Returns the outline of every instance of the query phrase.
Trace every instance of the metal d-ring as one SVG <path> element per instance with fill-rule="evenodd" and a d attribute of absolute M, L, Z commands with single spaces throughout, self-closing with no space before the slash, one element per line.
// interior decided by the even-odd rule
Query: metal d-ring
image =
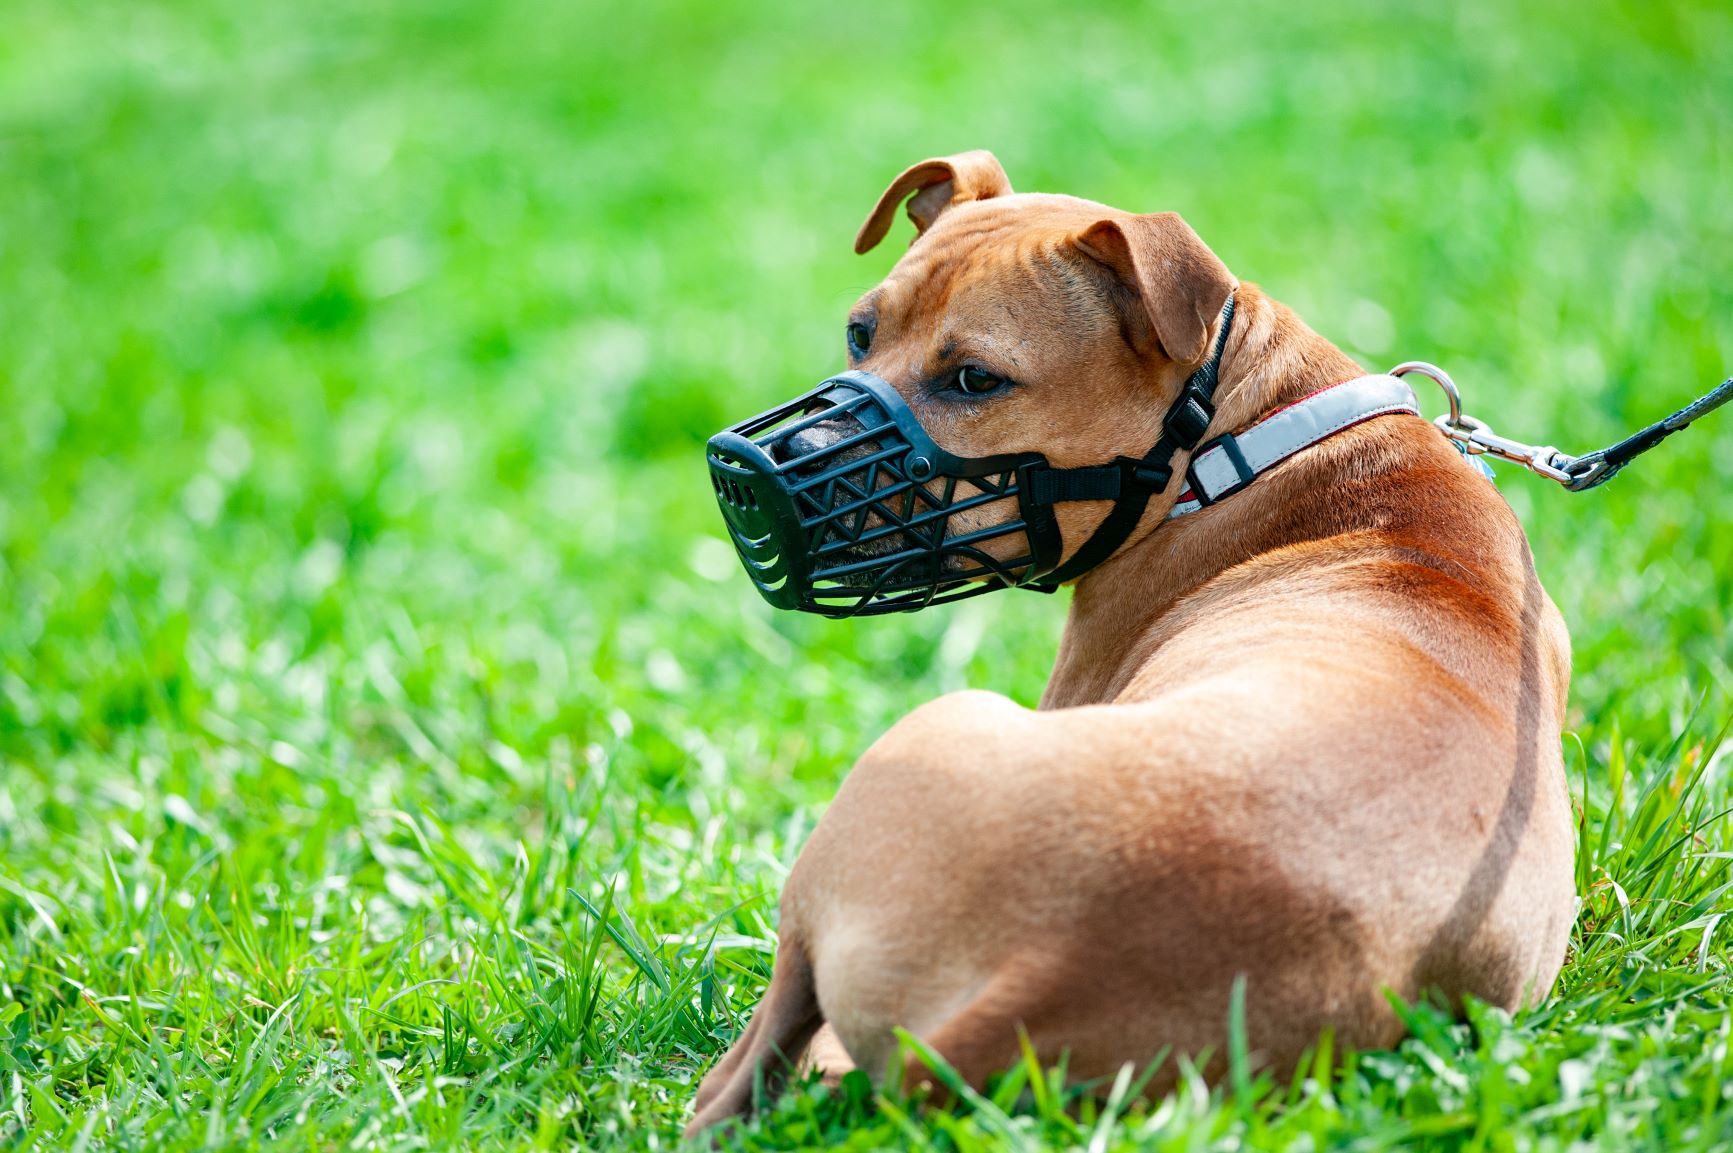
<path fill-rule="evenodd" d="M 1398 378 L 1413 373 L 1424 375 L 1436 382 L 1446 395 L 1449 405 L 1449 425 L 1463 427 L 1465 423 L 1462 410 L 1461 394 L 1456 384 L 1444 370 L 1428 362 L 1410 361 L 1391 369 L 1389 374 Z"/>
<path fill-rule="evenodd" d="M 1450 409 L 1448 416 L 1439 418 L 1435 424 L 1444 435 L 1470 456 L 1490 455 L 1519 465 L 1537 474 L 1566 485 L 1573 483 L 1574 478 L 1567 470 L 1575 459 L 1549 445 L 1533 445 L 1500 436 L 1486 423 L 1463 413 L 1460 392 L 1452 379 L 1441 368 L 1426 362 L 1412 361 L 1398 366 L 1389 373 L 1397 378 L 1415 372 L 1433 379 L 1446 394 Z"/>

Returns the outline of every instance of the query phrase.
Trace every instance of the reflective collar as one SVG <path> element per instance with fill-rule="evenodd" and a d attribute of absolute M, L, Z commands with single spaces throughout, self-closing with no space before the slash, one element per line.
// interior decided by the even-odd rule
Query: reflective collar
<path fill-rule="evenodd" d="M 1283 407 L 1242 432 L 1220 436 L 1197 447 L 1187 471 L 1188 486 L 1167 518 L 1172 519 L 1195 512 L 1249 486 L 1257 477 L 1293 455 L 1364 421 L 1393 413 L 1420 414 L 1410 386 L 1392 375 L 1367 375 L 1330 386 Z"/>

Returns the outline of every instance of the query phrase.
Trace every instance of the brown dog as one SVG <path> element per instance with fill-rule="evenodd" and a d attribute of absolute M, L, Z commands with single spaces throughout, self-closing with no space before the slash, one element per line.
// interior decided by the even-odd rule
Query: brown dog
<path fill-rule="evenodd" d="M 1546 996 L 1561 965 L 1573 916 L 1573 832 L 1559 739 L 1569 675 L 1568 633 L 1536 577 L 1522 529 L 1505 502 L 1426 421 L 1404 414 L 1363 423 L 1298 453 L 1233 498 L 1164 524 L 1182 484 L 1155 497 L 1128 543 L 1075 584 L 1068 625 L 1039 712 L 980 690 L 949 695 L 914 711 L 865 752 L 801 854 L 784 891 L 774 977 L 747 1030 L 700 1086 L 691 1133 L 751 1110 L 756 1082 L 774 1087 L 817 1036 L 877 1078 L 893 1071 L 898 1026 L 921 1037 L 975 1084 L 1017 1060 L 1022 1030 L 1045 1062 L 1067 1055 L 1075 1079 L 1101 1078 L 1163 1051 L 1224 1053 L 1232 986 L 1244 975 L 1248 1042 L 1270 1069 L 1284 1075 L 1327 1028 L 1347 1047 L 1388 1047 L 1404 1032 L 1385 995 L 1477 997 L 1511 1009 Z M 1039 449 L 1059 466 L 1145 452 L 1180 385 L 1212 348 L 1225 300 L 1236 293 L 1210 434 L 1234 430 L 1363 370 L 1283 307 L 1235 277 L 1175 214 L 1134 215 L 1068 196 L 1015 195 L 995 158 L 981 151 L 916 165 L 896 179 L 860 230 L 858 252 L 881 241 L 903 199 L 920 234 L 908 253 L 852 313 L 871 343 L 856 363 L 892 383 L 943 448 L 966 457 Z M 966 366 L 1013 383 L 961 402 L 934 389 Z M 1059 511 L 1067 552 L 1089 536 L 1107 504 L 1091 500 Z"/>

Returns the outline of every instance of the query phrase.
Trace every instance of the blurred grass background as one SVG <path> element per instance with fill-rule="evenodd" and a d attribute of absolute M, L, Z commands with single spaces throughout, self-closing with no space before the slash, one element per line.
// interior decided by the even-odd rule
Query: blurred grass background
<path fill-rule="evenodd" d="M 1445 365 L 1499 430 L 1582 452 L 1673 410 L 1733 369 L 1733 12 L 1720 3 L 1197 5 L 595 3 L 177 4 L 8 2 L 0 57 L 0 1142 L 149 1148 L 316 1143 L 400 1146 L 671 1142 L 694 1073 L 719 1049 L 760 987 L 780 875 L 853 756 L 900 714 L 942 691 L 973 684 L 1036 700 L 1062 623 L 1063 600 L 1012 593 L 914 617 L 836 624 L 771 614 L 735 569 L 701 471 L 703 437 L 840 367 L 844 310 L 891 265 L 908 226 L 866 259 L 849 253 L 853 231 L 891 175 L 918 158 L 992 148 L 1016 186 L 1183 214 L 1241 277 L 1258 282 L 1373 369 L 1415 356 Z M 1714 417 L 1588 497 L 1500 470 L 1577 644 L 1573 745 L 1596 820 L 1620 808 L 1624 770 L 1729 713 L 1733 417 Z M 1377 1103 L 1337 1119 L 1348 1137 L 1379 1132 Z M 1698 965 L 1726 969 L 1712 923 Z"/>

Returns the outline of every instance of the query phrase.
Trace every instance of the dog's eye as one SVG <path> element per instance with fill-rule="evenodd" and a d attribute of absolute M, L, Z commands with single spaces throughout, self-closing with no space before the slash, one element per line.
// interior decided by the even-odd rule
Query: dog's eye
<path fill-rule="evenodd" d="M 848 346 L 851 356 L 857 358 L 863 356 L 869 351 L 872 340 L 872 330 L 867 324 L 859 322 L 852 322 L 847 325 L 846 336 Z"/>
<path fill-rule="evenodd" d="M 956 379 L 956 388 L 964 394 L 972 396 L 981 396 L 994 392 L 1005 383 L 1004 379 L 974 366 L 965 366 L 958 371 Z"/>

